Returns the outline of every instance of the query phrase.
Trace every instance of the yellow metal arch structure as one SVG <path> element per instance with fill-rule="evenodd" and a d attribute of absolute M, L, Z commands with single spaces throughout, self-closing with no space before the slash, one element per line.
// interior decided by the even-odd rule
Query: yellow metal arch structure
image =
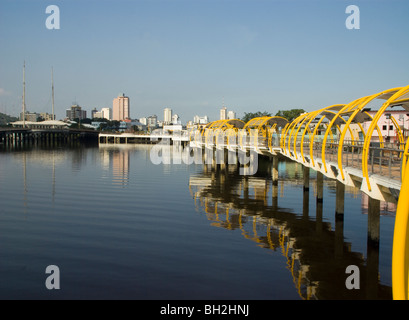
<path fill-rule="evenodd" d="M 362 133 L 363 133 L 365 138 L 367 136 L 361 124 L 363 122 L 369 120 L 373 120 L 371 116 L 365 111 L 364 112 L 364 107 L 370 102 L 375 99 L 389 92 L 390 90 L 385 91 L 369 96 L 358 99 L 358 103 L 353 104 L 347 108 L 346 113 L 352 112 L 349 117 L 340 136 L 339 142 L 338 155 L 338 167 L 340 170 L 341 176 L 344 181 L 345 177 L 342 169 L 343 167 L 342 161 L 343 147 L 346 133 L 350 126 L 352 122 L 358 123 Z M 378 132 L 378 137 L 379 135 L 380 142 L 384 142 L 379 127 L 376 125 L 375 127 Z M 391 89 L 392 90 L 396 89 Z"/>
<path fill-rule="evenodd" d="M 374 130 L 377 125 L 378 121 L 387 108 L 390 107 L 399 105 L 403 107 L 409 111 L 409 86 L 397 88 L 389 89 L 383 96 L 379 97 L 386 99 L 386 102 L 383 104 L 374 117 L 369 127 L 365 138 L 363 150 L 362 161 L 362 165 L 363 175 L 366 180 L 367 185 L 369 191 L 371 191 L 371 187 L 369 179 L 368 170 L 368 164 L 369 148 L 372 135 Z M 402 167 L 406 167 L 407 155 L 402 158 Z"/>
<path fill-rule="evenodd" d="M 360 98 L 353 101 L 346 105 L 345 105 L 336 112 L 330 121 L 330 122 L 325 133 L 322 144 L 322 162 L 325 172 L 327 172 L 327 168 L 325 158 L 326 144 L 328 135 L 331 131 L 333 125 L 336 124 L 337 120 L 342 121 L 346 124 L 346 120 L 341 116 L 343 115 L 345 111 L 347 111 L 352 107 L 354 107 L 361 102 L 364 98 Z"/>
<path fill-rule="evenodd" d="M 392 257 L 392 285 L 393 299 L 398 300 L 409 300 L 409 222 L 409 166 L 406 166 L 404 177 L 400 192 L 396 214 L 393 240 Z"/>
<path fill-rule="evenodd" d="M 258 147 L 258 138 L 262 139 L 266 142 L 266 146 L 271 147 L 271 142 L 272 134 L 277 131 L 276 127 L 281 128 L 286 127 L 288 120 L 282 117 L 276 116 L 265 116 L 263 117 L 257 117 L 252 119 L 245 124 L 244 128 L 254 140 Z"/>
<path fill-rule="evenodd" d="M 327 115 L 333 115 L 334 113 L 335 112 L 331 110 L 338 110 L 338 109 L 343 107 L 345 105 L 341 104 L 336 104 L 334 105 L 328 106 L 313 112 L 311 112 L 309 117 L 310 119 L 307 125 L 309 127 L 311 122 L 318 117 L 321 116 L 319 120 L 315 125 L 314 131 L 312 133 L 309 144 L 310 150 L 310 156 L 311 166 L 314 167 L 315 165 L 313 152 L 314 142 L 316 136 L 318 132 L 319 128 L 325 119 L 329 119 Z M 302 140 L 302 145 L 304 141 L 304 136 L 306 132 L 304 131 L 303 137 Z M 305 160 L 303 153 L 303 148 L 301 154 L 303 158 L 303 160 Z M 330 135 L 332 136 L 332 134 L 330 131 Z"/>
<path fill-rule="evenodd" d="M 245 124 L 242 120 L 236 119 L 227 119 L 221 120 L 214 121 L 210 123 L 204 128 L 202 132 L 202 137 L 204 134 L 207 143 L 208 141 L 210 131 L 212 133 L 213 141 L 217 143 L 220 138 L 220 134 L 224 134 L 227 133 L 227 137 L 225 134 L 224 138 L 228 138 L 227 139 L 226 143 L 229 144 L 232 136 L 237 136 L 238 129 L 244 128 Z"/>

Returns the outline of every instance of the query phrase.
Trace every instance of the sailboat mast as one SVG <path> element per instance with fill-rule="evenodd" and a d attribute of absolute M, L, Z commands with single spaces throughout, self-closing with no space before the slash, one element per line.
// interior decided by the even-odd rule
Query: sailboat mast
<path fill-rule="evenodd" d="M 54 89 L 53 74 L 53 68 L 51 68 L 51 72 L 52 86 L 52 120 L 55 120 L 54 111 Z"/>
<path fill-rule="evenodd" d="M 23 128 L 25 128 L 25 62 L 24 60 L 23 71 L 23 99 L 22 103 L 23 119 Z"/>

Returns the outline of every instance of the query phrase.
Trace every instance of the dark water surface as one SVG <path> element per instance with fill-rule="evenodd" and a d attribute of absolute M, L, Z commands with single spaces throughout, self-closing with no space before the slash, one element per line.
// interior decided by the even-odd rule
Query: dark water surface
<path fill-rule="evenodd" d="M 225 171 L 197 164 L 153 164 L 150 159 L 150 146 L 39 147 L 2 149 L 0 155 L 0 299 L 263 299 L 391 299 L 391 255 L 395 208 L 391 203 L 382 203 L 381 230 L 379 249 L 367 245 L 367 227 L 366 200 L 358 190 L 346 188 L 344 220 L 340 222 L 335 220 L 335 182 L 325 179 L 323 207 L 316 204 L 315 175 L 311 172 L 310 192 L 303 193 L 301 166 L 291 162 L 281 162 L 279 166 L 279 185 L 272 186 L 269 162 L 261 161 L 257 175 L 244 178 L 232 167 Z M 48 265 L 57 265 L 60 271 L 60 290 L 50 290 L 44 285 L 48 275 L 45 271 Z M 346 267 L 355 264 L 359 269 L 359 289 L 346 289 Z"/>

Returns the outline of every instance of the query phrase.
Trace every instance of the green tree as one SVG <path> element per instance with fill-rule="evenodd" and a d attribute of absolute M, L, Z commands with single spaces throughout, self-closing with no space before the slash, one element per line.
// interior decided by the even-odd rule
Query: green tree
<path fill-rule="evenodd" d="M 291 122 L 295 119 L 301 114 L 305 112 L 305 110 L 303 109 L 291 109 L 289 110 L 279 110 L 276 114 L 275 116 L 279 116 L 285 118 L 290 122 Z"/>
<path fill-rule="evenodd" d="M 252 119 L 257 117 L 270 116 L 272 114 L 266 111 L 262 112 L 258 111 L 259 112 L 251 113 L 246 113 L 245 111 L 244 115 L 241 120 L 246 123 Z"/>

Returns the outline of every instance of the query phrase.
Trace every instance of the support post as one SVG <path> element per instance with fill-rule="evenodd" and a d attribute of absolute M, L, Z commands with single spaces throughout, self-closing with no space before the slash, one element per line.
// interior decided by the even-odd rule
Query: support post
<path fill-rule="evenodd" d="M 317 202 L 323 202 L 323 173 L 318 171 L 317 172 L 317 181 L 316 179 L 317 187 Z"/>
<path fill-rule="evenodd" d="M 272 157 L 273 166 L 272 171 L 272 178 L 273 186 L 277 186 L 278 184 L 278 156 L 276 155 Z"/>
<path fill-rule="evenodd" d="M 345 185 L 341 182 L 337 180 L 336 183 L 336 214 L 339 215 L 343 215 L 344 213 L 344 205 L 345 189 Z"/>
<path fill-rule="evenodd" d="M 310 168 L 306 166 L 303 166 L 303 175 L 304 187 L 304 191 L 310 190 L 309 189 L 309 182 L 310 172 Z"/>
<path fill-rule="evenodd" d="M 370 197 L 369 196 L 368 203 L 368 243 L 373 246 L 379 246 L 380 232 L 380 200 L 374 199 Z"/>

